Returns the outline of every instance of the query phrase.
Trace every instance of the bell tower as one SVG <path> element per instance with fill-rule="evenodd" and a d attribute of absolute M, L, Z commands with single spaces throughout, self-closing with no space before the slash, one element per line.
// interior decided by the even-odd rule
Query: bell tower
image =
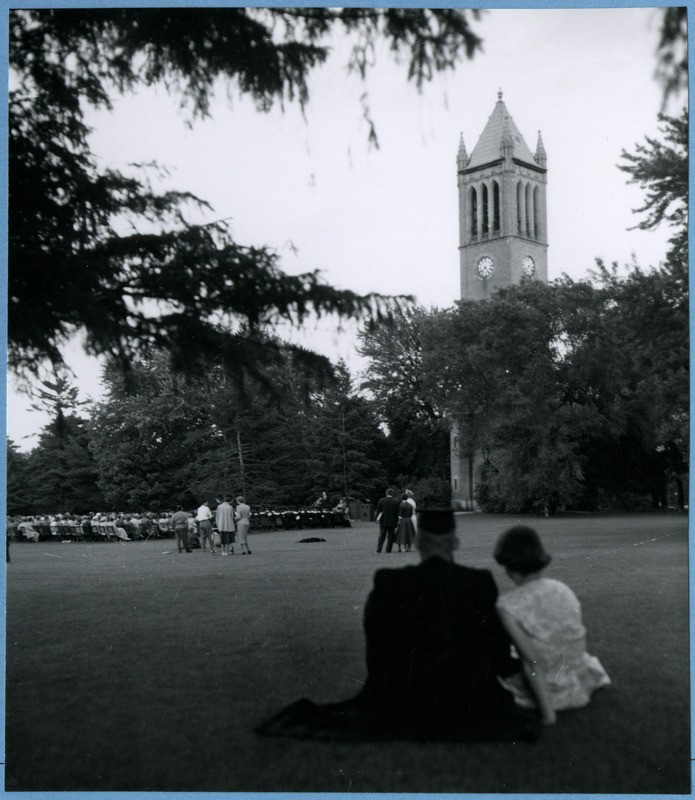
<path fill-rule="evenodd" d="M 459 212 L 459 236 L 461 300 L 484 300 L 497 290 L 527 280 L 548 281 L 547 254 L 548 243 L 546 198 L 547 154 L 539 131 L 535 154 L 530 151 L 504 104 L 500 90 L 496 105 L 474 149 L 469 157 L 461 134 L 457 157 Z M 475 486 L 481 470 L 486 469 L 487 455 L 480 452 L 464 452 L 460 444 L 458 427 L 454 421 L 450 435 L 450 454 L 452 503 L 455 507 L 471 510 L 475 508 Z"/>
<path fill-rule="evenodd" d="M 504 104 L 500 90 L 496 105 L 472 153 L 468 156 L 462 134 L 457 155 L 461 299 L 482 300 L 499 288 L 518 283 L 524 278 L 547 282 L 547 269 L 546 154 L 539 131 L 535 155 L 530 151 Z"/>

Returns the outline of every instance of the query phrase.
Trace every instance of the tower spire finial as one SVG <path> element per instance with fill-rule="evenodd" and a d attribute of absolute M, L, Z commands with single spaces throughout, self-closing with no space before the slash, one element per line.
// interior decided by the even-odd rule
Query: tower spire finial
<path fill-rule="evenodd" d="M 459 147 L 457 155 L 457 160 L 459 170 L 465 169 L 468 163 L 469 158 L 466 149 L 462 131 L 460 135 Z"/>
<path fill-rule="evenodd" d="M 547 163 L 547 156 L 542 139 L 541 135 L 541 131 L 539 129 L 536 150 L 534 157 L 537 163 L 541 166 L 545 167 Z"/>
<path fill-rule="evenodd" d="M 497 95 L 498 97 L 498 101 L 501 102 L 503 94 L 501 88 L 498 91 Z"/>

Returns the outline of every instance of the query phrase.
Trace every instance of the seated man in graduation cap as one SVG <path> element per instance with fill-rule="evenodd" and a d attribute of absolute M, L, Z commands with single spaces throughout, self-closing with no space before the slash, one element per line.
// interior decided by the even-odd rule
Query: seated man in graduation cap
<path fill-rule="evenodd" d="M 495 612 L 498 591 L 491 572 L 455 564 L 453 554 L 458 545 L 453 512 L 448 509 L 424 509 L 419 513 L 416 545 L 422 561 L 416 566 L 378 570 L 364 611 L 367 677 L 363 690 L 351 700 L 319 706 L 306 699 L 294 703 L 256 729 L 261 734 L 332 740 L 374 738 L 441 739 L 450 740 L 535 739 L 541 727 L 536 718 L 520 717 L 511 695 L 502 687 L 498 679 L 516 669 L 510 657 L 510 641 Z"/>

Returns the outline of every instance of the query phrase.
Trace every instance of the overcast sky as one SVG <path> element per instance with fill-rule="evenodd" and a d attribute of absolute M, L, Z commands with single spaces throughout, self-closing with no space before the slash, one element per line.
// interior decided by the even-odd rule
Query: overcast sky
<path fill-rule="evenodd" d="M 328 64 L 314 73 L 305 117 L 294 105 L 259 115 L 250 100 L 220 87 L 212 119 L 187 128 L 177 104 L 161 88 L 116 100 L 114 114 L 90 115 L 93 148 L 102 166 L 122 168 L 128 163 L 156 160 L 171 170 L 166 188 L 189 190 L 210 202 L 216 211 L 208 219 L 231 218 L 236 239 L 242 244 L 268 245 L 279 250 L 285 270 L 292 273 L 320 269 L 328 282 L 360 292 L 413 294 L 423 306 L 449 307 L 459 296 L 456 154 L 461 132 L 470 154 L 494 108 L 498 91 L 532 153 L 540 130 L 548 157 L 548 260 L 550 281 L 566 273 L 577 280 L 587 275 L 597 257 L 626 264 L 634 257 L 643 268 L 660 263 L 670 231 L 644 232 L 627 230 L 638 221 L 632 210 L 643 203 L 643 195 L 616 166 L 621 150 L 656 134 L 662 92 L 654 79 L 660 12 L 654 9 L 617 9 L 495 10 L 484 13 L 474 28 L 484 41 L 484 51 L 449 74 L 439 75 L 420 93 L 405 81 L 405 67 L 394 66 L 385 49 L 377 53 L 377 65 L 365 83 L 345 72 L 346 52 L 339 42 Z M 32 446 L 46 418 L 26 410 L 27 398 L 16 393 L 10 376 L 8 402 L 8 433 L 23 450 Z M 360 368 L 351 333 L 338 334 L 326 321 L 310 327 L 305 341 L 330 356 L 343 358 L 354 371 Z M 85 395 L 98 396 L 98 367 L 71 346 L 68 357 Z M 360 99 L 366 90 L 380 148 L 370 147 Z M 677 115 L 686 98 L 681 97 L 666 110 Z"/>

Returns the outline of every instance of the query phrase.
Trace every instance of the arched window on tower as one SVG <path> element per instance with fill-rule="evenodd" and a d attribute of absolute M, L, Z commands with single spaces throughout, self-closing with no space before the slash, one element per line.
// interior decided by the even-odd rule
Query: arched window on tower
<path fill-rule="evenodd" d="M 538 240 L 540 237 L 539 218 L 540 220 L 539 208 L 540 202 L 539 204 L 540 196 L 539 187 L 535 186 L 533 193 L 533 204 L 534 236 Z"/>
<path fill-rule="evenodd" d="M 524 232 L 527 236 L 531 236 L 533 227 L 532 222 L 533 212 L 533 208 L 532 204 L 533 200 L 531 184 L 527 184 L 525 194 L 525 204 L 526 214 Z"/>
<path fill-rule="evenodd" d="M 486 236 L 489 232 L 489 205 L 488 188 L 486 184 L 483 184 L 482 189 L 482 234 Z"/>
<path fill-rule="evenodd" d="M 500 195 L 498 181 L 493 181 L 493 233 L 499 234 L 500 230 Z"/>
<path fill-rule="evenodd" d="M 477 239 L 478 214 L 477 199 L 477 193 L 475 188 L 471 186 L 470 193 L 471 225 L 470 235 L 472 240 Z"/>
<path fill-rule="evenodd" d="M 518 181 L 516 188 L 516 200 L 517 222 L 517 232 L 522 234 L 523 230 L 524 211 L 523 213 L 523 187 L 521 181 Z"/>

